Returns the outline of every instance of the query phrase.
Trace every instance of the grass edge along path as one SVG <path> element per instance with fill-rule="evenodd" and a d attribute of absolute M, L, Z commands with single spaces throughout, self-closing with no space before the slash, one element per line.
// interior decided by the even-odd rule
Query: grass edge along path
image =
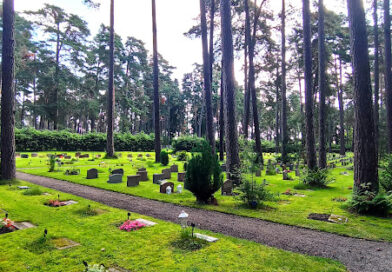
<path fill-rule="evenodd" d="M 334 234 L 268 222 L 259 219 L 242 217 L 218 212 L 180 206 L 172 204 L 142 198 L 73 183 L 21 173 L 17 173 L 17 177 L 39 185 L 70 193 L 114 207 L 120 208 L 168 221 L 177 222 L 177 216 L 183 210 L 190 214 L 190 220 L 196 224 L 198 228 L 204 229 L 243 239 L 254 241 L 266 245 L 304 254 L 334 259 L 338 260 L 347 266 L 350 271 L 368 272 L 389 271 L 392 266 L 392 243 L 378 242 L 342 236 Z"/>

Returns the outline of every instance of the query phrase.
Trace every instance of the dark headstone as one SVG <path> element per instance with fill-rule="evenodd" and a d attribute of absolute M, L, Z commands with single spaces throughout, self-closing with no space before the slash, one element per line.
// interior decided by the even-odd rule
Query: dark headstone
<path fill-rule="evenodd" d="M 128 158 L 132 158 L 133 157 L 132 154 L 128 154 L 127 156 Z"/>
<path fill-rule="evenodd" d="M 160 185 L 160 193 L 166 194 L 166 191 L 167 187 L 171 186 L 169 187 L 171 187 L 171 191 L 173 194 L 174 190 L 174 183 L 170 182 L 162 182 Z"/>
<path fill-rule="evenodd" d="M 113 174 L 117 174 L 124 175 L 124 170 L 122 169 L 116 169 L 111 172 Z"/>
<path fill-rule="evenodd" d="M 30 157 L 29 156 L 28 154 L 22 154 L 21 157 L 22 158 L 26 159 Z"/>
<path fill-rule="evenodd" d="M 136 157 L 141 158 L 143 157 L 143 154 L 137 154 L 139 155 Z"/>
<path fill-rule="evenodd" d="M 118 183 L 122 183 L 122 179 L 123 175 L 119 174 L 113 174 L 109 176 L 109 181 L 108 179 L 107 183 L 114 183 L 114 184 Z"/>
<path fill-rule="evenodd" d="M 37 153 L 33 153 L 32 152 L 31 157 L 35 157 L 33 158 L 38 157 L 38 154 Z"/>
<path fill-rule="evenodd" d="M 164 169 L 163 168 L 162 173 L 164 177 L 164 179 L 171 179 L 171 170 L 169 169 Z"/>
<path fill-rule="evenodd" d="M 170 171 L 173 172 L 178 172 L 178 165 L 173 165 L 170 167 Z"/>
<path fill-rule="evenodd" d="M 140 181 L 148 181 L 148 175 L 147 171 L 139 171 L 141 170 L 137 171 L 137 175 L 141 176 L 140 177 Z"/>
<path fill-rule="evenodd" d="M 71 159 L 73 157 L 69 156 L 66 156 L 63 158 L 67 159 Z"/>
<path fill-rule="evenodd" d="M 261 175 L 261 170 L 257 170 L 255 174 L 257 176 L 255 177 L 260 177 Z"/>
<path fill-rule="evenodd" d="M 131 176 L 127 176 L 127 187 L 134 187 L 139 185 L 140 179 L 140 175 L 133 175 Z"/>
<path fill-rule="evenodd" d="M 93 169 L 89 169 L 87 172 L 87 179 L 97 179 L 98 177 L 98 170 L 94 168 Z"/>
<path fill-rule="evenodd" d="M 226 180 L 223 185 L 221 189 L 222 195 L 232 195 L 233 185 L 233 181 L 229 180 Z"/>
<path fill-rule="evenodd" d="M 186 173 L 184 172 L 179 172 L 178 175 L 178 181 L 180 182 L 184 182 L 185 180 Z"/>
<path fill-rule="evenodd" d="M 75 157 L 80 157 L 81 153 L 80 152 L 76 152 L 78 153 L 75 153 Z"/>
<path fill-rule="evenodd" d="M 227 164 L 222 164 L 221 166 L 221 170 L 224 172 L 226 172 L 226 168 L 227 170 L 226 165 Z"/>
<path fill-rule="evenodd" d="M 148 158 L 152 156 L 150 154 L 146 154 L 146 158 L 147 156 Z"/>
<path fill-rule="evenodd" d="M 161 181 L 165 179 L 163 174 L 153 174 L 153 184 L 158 184 L 158 186 L 161 182 Z"/>
<path fill-rule="evenodd" d="M 144 168 L 139 168 L 138 171 L 146 171 L 148 169 Z"/>

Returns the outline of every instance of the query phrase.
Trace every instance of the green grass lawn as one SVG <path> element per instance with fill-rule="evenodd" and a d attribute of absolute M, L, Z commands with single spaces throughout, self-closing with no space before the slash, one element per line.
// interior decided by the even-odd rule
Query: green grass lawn
<path fill-rule="evenodd" d="M 30 196 L 25 194 L 14 185 L 10 186 L 6 185 L 0 186 L 0 216 L 4 216 L 5 211 L 9 213 L 9 218 L 15 221 L 29 221 L 38 227 L 0 235 L 0 271 L 63 271 L 69 272 L 84 271 L 83 261 L 93 264 L 104 264 L 111 267 L 116 265 L 134 271 L 279 271 L 283 272 L 292 271 L 346 271 L 343 265 L 331 260 L 321 258 L 311 257 L 263 246 L 259 244 L 205 231 L 199 232 L 219 238 L 218 242 L 212 243 L 197 251 L 184 251 L 173 247 L 172 242 L 180 237 L 180 226 L 170 223 L 132 213 L 132 219 L 143 218 L 157 222 L 156 226 L 145 228 L 132 232 L 119 231 L 117 225 L 126 220 L 127 215 L 126 211 L 109 207 L 71 195 L 60 193 L 60 199 L 74 200 L 79 203 L 73 205 L 57 208 L 48 207 L 44 205 L 46 201 L 57 198 L 58 192 L 48 189 L 21 182 L 20 185 L 28 185 L 51 194 Z M 53 239 L 66 238 L 81 244 L 77 247 L 61 250 L 55 249 L 52 244 Z M 100 213 L 94 216 L 85 216 L 78 211 L 85 209 L 89 205 L 94 209 L 99 209 Z M 44 242 L 43 238 L 44 229 L 48 229 L 48 240 Z"/>
<path fill-rule="evenodd" d="M 304 190 L 294 190 L 293 187 L 300 182 L 293 173 L 289 174 L 295 179 L 291 181 L 282 181 L 282 175 L 266 176 L 264 171 L 262 177 L 256 179 L 259 183 L 265 178 L 269 184 L 268 188 L 272 193 L 279 194 L 277 202 L 267 202 L 267 208 L 254 210 L 244 207 L 238 198 L 230 196 L 222 196 L 219 191 L 214 195 L 218 200 L 219 206 L 207 205 L 199 205 L 195 202 L 195 198 L 190 192 L 185 190 L 182 194 L 176 194 L 168 195 L 159 193 L 159 186 L 152 183 L 152 173 L 160 173 L 164 167 L 153 162 L 153 153 L 149 153 L 152 158 L 137 159 L 137 152 L 133 152 L 133 162 L 129 161 L 126 156 L 132 152 L 122 152 L 122 158 L 115 160 L 107 160 L 99 159 L 92 161 L 81 159 L 72 165 L 66 165 L 61 167 L 59 172 L 48 173 L 46 153 L 39 153 L 42 158 L 17 159 L 17 166 L 20 171 L 36 175 L 50 177 L 105 189 L 162 201 L 183 205 L 262 219 L 285 224 L 293 225 L 367 239 L 392 241 L 392 218 L 380 218 L 368 216 L 359 216 L 348 212 L 342 208 L 342 202 L 333 201 L 337 198 L 350 198 L 353 184 L 353 172 L 338 164 L 338 168 L 331 170 L 330 175 L 336 180 L 326 189 Z M 125 176 L 123 184 L 108 184 L 109 169 L 121 168 L 125 169 L 125 175 L 134 175 L 139 167 L 146 167 L 149 174 L 150 181 L 141 183 L 139 187 L 126 188 Z M 307 219 L 309 213 L 322 213 L 346 216 L 350 220 L 345 224 L 337 224 Z M 100 169 L 99 179 L 93 180 L 86 180 L 86 171 L 93 167 Z M 64 171 L 71 168 L 81 169 L 81 176 L 65 176 Z M 288 189 L 306 197 L 281 195 Z M 169 165 L 178 163 L 181 172 L 184 164 L 171 158 Z M 175 182 L 175 187 L 180 184 L 177 180 L 177 176 L 174 172 L 171 181 Z M 105 164 L 102 168 L 98 166 L 101 162 Z M 266 155 L 266 159 L 272 158 L 272 155 Z M 346 171 L 349 175 L 341 175 Z M 93 155 L 103 154 L 97 152 Z"/>

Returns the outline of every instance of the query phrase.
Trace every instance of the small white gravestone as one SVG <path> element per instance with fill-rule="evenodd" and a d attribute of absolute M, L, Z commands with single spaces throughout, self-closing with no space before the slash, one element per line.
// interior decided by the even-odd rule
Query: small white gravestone
<path fill-rule="evenodd" d="M 147 226 L 145 227 L 150 227 L 156 225 L 157 223 L 144 219 L 136 219 L 137 222 L 138 220 L 138 222 L 143 224 Z"/>
<path fill-rule="evenodd" d="M 182 193 L 183 188 L 180 183 L 177 187 L 177 191 L 178 193 Z"/>
<path fill-rule="evenodd" d="M 71 200 L 67 201 L 65 201 L 63 202 L 65 206 L 76 204 L 78 203 L 78 202 Z"/>
<path fill-rule="evenodd" d="M 204 235 L 199 233 L 195 233 L 195 237 L 206 241 L 211 243 L 214 242 L 218 241 L 220 239 L 206 235 Z"/>
<path fill-rule="evenodd" d="M 26 186 L 18 186 L 18 189 L 25 190 L 30 189 L 30 187 Z"/>

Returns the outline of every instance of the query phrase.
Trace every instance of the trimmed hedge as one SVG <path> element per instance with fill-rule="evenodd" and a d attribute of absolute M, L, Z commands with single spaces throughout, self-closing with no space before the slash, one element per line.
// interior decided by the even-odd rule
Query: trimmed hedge
<path fill-rule="evenodd" d="M 65 131 L 43 131 L 31 129 L 17 129 L 15 132 L 16 147 L 17 151 L 86 151 L 105 151 L 106 147 L 106 134 L 100 133 L 78 134 Z M 116 151 L 141 151 L 148 152 L 154 150 L 154 136 L 141 133 L 142 134 L 133 135 L 129 133 L 125 133 L 121 134 L 115 134 L 114 139 Z"/>

